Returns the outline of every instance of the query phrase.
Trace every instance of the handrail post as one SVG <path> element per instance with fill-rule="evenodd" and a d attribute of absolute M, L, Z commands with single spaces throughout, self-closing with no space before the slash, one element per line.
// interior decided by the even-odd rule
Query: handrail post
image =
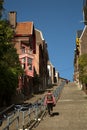
<path fill-rule="evenodd" d="M 38 106 L 36 106 L 35 111 L 35 119 L 38 120 Z"/>
<path fill-rule="evenodd" d="M 24 130 L 24 120 L 25 116 L 24 118 L 25 114 L 23 110 L 23 120 L 22 124 L 23 126 L 23 130 Z"/>
<path fill-rule="evenodd" d="M 30 125 L 30 111 L 31 109 L 28 110 L 28 111 L 29 123 Z"/>
<path fill-rule="evenodd" d="M 19 129 L 19 111 L 18 109 L 17 118 L 17 130 Z"/>

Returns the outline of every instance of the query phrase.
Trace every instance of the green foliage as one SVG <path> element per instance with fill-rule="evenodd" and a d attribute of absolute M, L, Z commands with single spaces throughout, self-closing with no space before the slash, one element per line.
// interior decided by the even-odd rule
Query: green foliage
<path fill-rule="evenodd" d="M 7 22 L 9 21 L 3 20 L 1 20 L 0 23 L 0 59 L 1 59 L 5 51 L 5 53 L 6 53 L 8 49 L 9 47 L 10 49 L 9 45 L 12 44 L 10 42 L 12 38 L 13 34 L 12 28 L 11 30 L 9 23 Z"/>
<path fill-rule="evenodd" d="M 11 29 L 8 21 L 6 20 L 0 20 L 0 40 L 4 41 L 2 40 L 6 39 L 6 41 L 4 42 L 8 43 L 11 39 L 13 35 L 11 34 L 13 34 L 13 30 Z M 3 37 L 4 35 L 4 39 Z M 7 34 L 8 34 L 8 35 L 7 36 Z"/>
<path fill-rule="evenodd" d="M 79 63 L 79 79 L 82 83 L 86 83 L 87 85 L 87 54 L 83 54 L 85 55 L 81 55 L 79 58 L 78 65 Z"/>
<path fill-rule="evenodd" d="M 14 93 L 16 92 L 16 88 L 18 84 L 18 76 L 22 74 L 23 72 L 20 64 L 18 55 L 15 48 L 14 49 L 14 45 L 11 42 L 11 41 L 13 37 L 13 31 L 10 26 L 8 22 L 9 21 L 3 20 L 1 20 L 0 23 L 0 105 L 4 105 L 2 103 L 2 101 L 6 103 L 6 104 L 10 103 L 11 98 Z"/>
<path fill-rule="evenodd" d="M 3 4 L 4 0 L 0 0 L 0 20 L 2 16 L 2 12 L 4 8 L 3 9 Z"/>

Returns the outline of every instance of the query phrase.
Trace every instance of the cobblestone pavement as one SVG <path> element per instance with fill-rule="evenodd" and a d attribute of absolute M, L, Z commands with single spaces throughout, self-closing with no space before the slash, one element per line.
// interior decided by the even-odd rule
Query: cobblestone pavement
<path fill-rule="evenodd" d="M 87 130 L 87 95 L 74 84 L 76 83 L 68 83 L 70 84 L 66 85 L 62 91 L 60 98 L 57 103 L 55 107 L 54 106 L 53 116 L 49 117 L 50 116 L 46 115 L 36 128 L 32 128 L 35 130 L 51 130 L 49 129 L 54 130 Z"/>

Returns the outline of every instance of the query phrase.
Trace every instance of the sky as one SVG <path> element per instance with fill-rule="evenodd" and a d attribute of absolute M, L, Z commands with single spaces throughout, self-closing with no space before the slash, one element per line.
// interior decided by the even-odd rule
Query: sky
<path fill-rule="evenodd" d="M 60 77 L 68 79 L 72 81 L 73 80 L 74 68 L 74 50 L 76 46 L 75 47 L 76 34 L 77 30 L 81 30 L 84 29 L 84 23 L 80 21 L 83 21 L 83 0 L 4 0 L 4 8 L 5 8 L 7 13 L 10 11 L 16 11 L 17 13 L 17 22 L 31 21 L 34 23 L 34 27 L 42 32 L 44 38 L 46 42 L 48 47 L 47 46 L 49 57 L 49 58 L 52 64 L 59 73 Z"/>

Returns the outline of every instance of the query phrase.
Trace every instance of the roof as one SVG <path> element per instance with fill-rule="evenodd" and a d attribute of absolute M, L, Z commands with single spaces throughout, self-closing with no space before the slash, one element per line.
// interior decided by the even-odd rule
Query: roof
<path fill-rule="evenodd" d="M 16 35 L 31 35 L 33 32 L 33 22 L 19 22 L 18 24 L 17 22 L 16 31 L 15 29 Z"/>
<path fill-rule="evenodd" d="M 40 43 L 44 40 L 43 36 L 41 31 L 37 29 L 35 29 L 36 37 L 36 41 Z"/>

